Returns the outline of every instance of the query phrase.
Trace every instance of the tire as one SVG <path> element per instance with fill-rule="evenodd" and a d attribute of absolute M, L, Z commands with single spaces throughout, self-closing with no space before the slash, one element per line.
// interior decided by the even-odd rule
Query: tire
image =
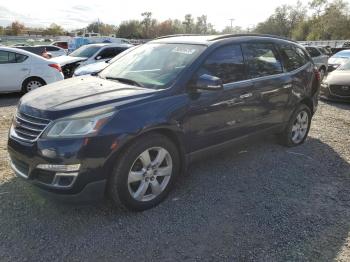
<path fill-rule="evenodd" d="M 288 147 L 292 147 L 300 145 L 304 143 L 308 135 L 310 129 L 312 116 L 310 108 L 304 104 L 300 104 L 294 112 L 291 117 L 288 123 L 286 128 L 280 136 L 281 143 Z M 307 119 L 304 118 L 307 117 Z"/>
<path fill-rule="evenodd" d="M 22 91 L 25 93 L 27 93 L 33 90 L 42 86 L 46 85 L 45 81 L 40 78 L 36 77 L 32 77 L 25 80 L 22 85 Z"/>
<path fill-rule="evenodd" d="M 108 184 L 108 194 L 116 205 L 124 209 L 135 211 L 143 211 L 151 208 L 162 202 L 167 196 L 180 172 L 180 158 L 178 148 L 166 137 L 159 134 L 148 134 L 136 140 L 121 153 L 117 159 L 117 162 L 109 179 Z"/>

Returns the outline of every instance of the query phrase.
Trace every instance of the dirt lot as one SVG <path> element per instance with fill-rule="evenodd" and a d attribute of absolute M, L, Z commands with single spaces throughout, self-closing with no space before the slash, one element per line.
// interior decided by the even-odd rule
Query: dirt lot
<path fill-rule="evenodd" d="M 8 167 L 6 150 L 7 130 L 19 96 L 3 96 L 0 100 L 0 133 L 0 261 L 7 261 L 221 261 L 350 261 L 350 105 L 322 103 L 314 119 L 310 136 L 305 144 L 297 148 L 289 149 L 279 146 L 273 137 L 241 148 L 233 149 L 191 166 L 188 176 L 182 179 L 166 201 L 156 208 L 142 213 L 129 213 L 114 209 L 111 203 L 107 202 L 90 205 L 70 205 L 49 201 L 37 195 L 30 185 L 15 177 Z"/>

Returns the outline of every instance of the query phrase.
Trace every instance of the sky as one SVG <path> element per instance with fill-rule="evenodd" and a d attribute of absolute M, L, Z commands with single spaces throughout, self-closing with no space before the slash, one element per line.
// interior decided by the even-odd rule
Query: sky
<path fill-rule="evenodd" d="M 265 1 L 259 0 L 204 0 L 200 1 L 188 0 L 116 0 L 112 1 L 108 0 L 60 0 L 56 1 L 38 0 L 18 0 L 16 1 L 0 0 L 0 25 L 5 26 L 9 25 L 14 20 L 18 20 L 22 22 L 27 26 L 48 26 L 52 23 L 57 23 L 69 30 L 86 27 L 90 23 L 99 19 L 102 22 L 118 25 L 121 21 L 133 19 L 140 19 L 142 12 L 148 11 L 152 12 L 152 17 L 162 21 L 171 18 L 183 19 L 185 15 L 189 13 L 196 17 L 203 14 L 208 16 L 208 22 L 211 22 L 217 30 L 221 30 L 226 26 L 230 25 L 230 19 L 234 19 L 233 25 L 246 28 L 254 25 L 270 16 L 275 8 L 283 4 L 290 4 L 295 5 L 298 0 L 269 0 Z M 310 0 L 302 0 L 302 4 L 307 4 Z"/>

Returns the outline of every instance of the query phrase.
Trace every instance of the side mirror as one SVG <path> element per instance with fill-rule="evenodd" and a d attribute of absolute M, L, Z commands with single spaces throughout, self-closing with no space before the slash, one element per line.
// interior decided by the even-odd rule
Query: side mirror
<path fill-rule="evenodd" d="M 196 83 L 196 88 L 200 90 L 217 91 L 222 90 L 223 88 L 223 83 L 221 79 L 217 77 L 211 75 L 203 74 L 198 79 Z"/>
<path fill-rule="evenodd" d="M 94 59 L 97 60 L 99 60 L 103 57 L 99 56 L 98 56 Z"/>

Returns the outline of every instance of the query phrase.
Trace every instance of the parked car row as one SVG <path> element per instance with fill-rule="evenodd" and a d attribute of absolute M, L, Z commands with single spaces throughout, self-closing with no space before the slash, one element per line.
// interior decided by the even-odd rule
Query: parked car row
<path fill-rule="evenodd" d="M 74 72 L 80 67 L 98 62 L 103 62 L 103 65 L 109 65 L 105 63 L 110 60 L 120 53 L 133 46 L 134 45 L 126 44 L 103 43 L 99 44 L 93 44 L 85 45 L 79 48 L 73 52 L 66 56 L 61 56 L 50 60 L 61 65 L 63 73 L 65 78 L 69 78 L 73 76 Z M 79 74 L 81 75 L 81 72 L 88 72 L 90 69 L 81 70 Z M 102 68 L 101 64 L 96 67 Z"/>

